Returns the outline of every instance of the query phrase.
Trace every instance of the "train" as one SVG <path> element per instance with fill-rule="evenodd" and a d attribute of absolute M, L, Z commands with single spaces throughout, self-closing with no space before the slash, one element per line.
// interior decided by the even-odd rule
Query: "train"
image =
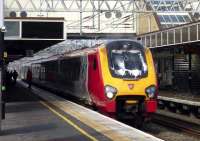
<path fill-rule="evenodd" d="M 28 68 L 32 70 L 33 81 L 61 91 L 67 95 L 70 95 L 86 102 L 86 103 L 95 107 L 101 112 L 115 117 L 121 119 L 131 118 L 138 123 L 142 123 L 151 116 L 151 114 L 156 112 L 157 106 L 157 100 L 158 90 L 156 73 L 152 56 L 150 49 L 143 46 L 138 41 L 125 39 L 114 40 L 106 41 L 90 46 L 68 51 L 58 55 L 54 55 L 44 58 L 31 59 L 25 63 L 20 67 L 20 71 L 21 77 L 25 79 Z"/>

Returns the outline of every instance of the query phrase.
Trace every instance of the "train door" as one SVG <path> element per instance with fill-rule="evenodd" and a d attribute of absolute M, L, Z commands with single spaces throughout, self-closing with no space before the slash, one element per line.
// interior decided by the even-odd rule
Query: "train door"
<path fill-rule="evenodd" d="M 41 66 L 40 73 L 40 78 L 43 82 L 45 79 L 45 67 L 43 66 Z"/>
<path fill-rule="evenodd" d="M 88 55 L 88 90 L 90 94 L 91 98 L 93 101 L 94 102 L 99 100 L 103 94 L 101 93 L 104 93 L 103 86 L 102 78 L 101 76 L 100 69 L 101 71 L 100 66 L 100 65 L 97 53 L 93 54 Z"/>

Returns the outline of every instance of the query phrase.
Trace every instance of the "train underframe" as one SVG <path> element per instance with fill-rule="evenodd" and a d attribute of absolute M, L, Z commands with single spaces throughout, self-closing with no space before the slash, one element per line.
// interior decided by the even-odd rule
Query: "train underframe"
<path fill-rule="evenodd" d="M 151 114 L 155 112 L 157 108 L 157 101 L 155 100 L 145 100 L 145 97 L 143 96 L 119 96 L 114 100 L 116 101 L 108 102 L 103 106 L 105 107 L 98 107 L 101 113 L 102 113 L 113 118 L 115 118 L 118 120 L 127 121 L 132 123 L 135 124 L 136 127 L 142 127 L 144 123 L 151 120 Z"/>

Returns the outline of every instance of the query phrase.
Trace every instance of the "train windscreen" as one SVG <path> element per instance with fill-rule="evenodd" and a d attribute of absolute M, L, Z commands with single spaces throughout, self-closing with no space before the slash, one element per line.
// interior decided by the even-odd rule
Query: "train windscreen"
<path fill-rule="evenodd" d="M 115 41 L 117 42 L 110 43 L 108 46 L 108 54 L 110 69 L 112 76 L 115 77 L 126 79 L 137 79 L 143 77 L 145 77 L 147 74 L 147 66 L 146 59 L 144 53 L 144 49 L 139 43 L 131 41 Z"/>

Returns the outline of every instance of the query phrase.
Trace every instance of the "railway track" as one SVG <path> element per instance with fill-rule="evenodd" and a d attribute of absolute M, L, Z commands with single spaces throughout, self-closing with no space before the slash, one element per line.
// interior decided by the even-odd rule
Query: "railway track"
<path fill-rule="evenodd" d="M 171 129 L 176 129 L 180 131 L 184 131 L 183 132 L 196 137 L 200 138 L 200 125 L 197 125 L 193 123 L 189 123 L 189 122 L 174 118 L 159 114 L 154 114 L 152 118 L 152 121 L 157 124 L 162 125 L 166 127 L 173 128 Z M 86 106 L 86 107 L 94 110 L 93 107 L 91 107 L 87 105 L 86 105 L 79 101 L 80 102 L 77 102 L 77 98 L 75 101 L 72 97 L 72 99 L 69 99 L 76 103 L 81 105 Z M 62 94 L 60 94 L 57 92 L 49 90 L 43 87 L 39 86 L 39 87 L 48 91 L 50 91 L 59 96 L 62 96 L 63 98 Z M 122 121 L 122 122 L 131 126 L 135 126 L 131 123 L 129 123 L 129 121 Z M 38 86 L 37 84 L 36 86 Z M 66 98 L 65 96 L 64 98 Z"/>
<path fill-rule="evenodd" d="M 196 124 L 188 122 L 178 119 L 162 115 L 158 114 L 154 114 L 152 118 L 152 121 L 157 124 L 163 125 L 163 126 L 178 130 L 180 131 L 196 137 L 200 138 L 200 126 Z"/>

